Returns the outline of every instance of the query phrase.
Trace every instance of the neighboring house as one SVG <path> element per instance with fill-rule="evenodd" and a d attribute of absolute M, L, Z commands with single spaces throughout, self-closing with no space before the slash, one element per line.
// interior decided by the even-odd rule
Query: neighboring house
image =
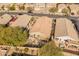
<path fill-rule="evenodd" d="M 45 4 L 43 3 L 37 3 L 35 4 L 34 5 L 34 11 L 33 12 L 37 13 L 41 13 L 45 12 L 46 8 L 45 10 Z"/>
<path fill-rule="evenodd" d="M 19 15 L 17 19 L 9 25 L 13 27 L 19 26 L 17 27 L 24 27 L 25 28 L 29 25 L 27 25 L 31 19 L 33 17 L 25 14 L 23 15 Z"/>
<path fill-rule="evenodd" d="M 46 3 L 45 6 L 46 8 L 45 9 L 46 13 L 50 13 L 49 10 L 51 8 L 56 7 L 56 4 L 58 3 Z"/>
<path fill-rule="evenodd" d="M 4 8 L 5 11 L 9 9 L 7 8 L 9 4 L 5 3 L 0 3 L 0 8 L 1 12 Z"/>
<path fill-rule="evenodd" d="M 34 4 L 32 3 L 25 3 L 24 6 L 25 7 L 25 11 L 26 11 L 28 10 L 28 6 L 29 7 L 33 8 L 34 6 Z"/>
<path fill-rule="evenodd" d="M 31 44 L 36 44 L 37 46 L 40 42 L 41 41 L 48 41 L 49 40 L 52 28 L 52 19 L 48 17 L 43 16 L 43 17 L 38 18 L 36 22 L 30 30 L 29 33 L 29 39 L 28 39 Z"/>
<path fill-rule="evenodd" d="M 67 5 L 63 3 L 62 3 L 58 5 L 58 12 L 60 12 L 65 8 L 67 8 Z"/>
<path fill-rule="evenodd" d="M 75 13 L 73 14 L 77 15 L 77 13 L 79 10 L 79 5 L 77 4 L 73 4 L 69 5 L 72 13 Z"/>
<path fill-rule="evenodd" d="M 15 9 L 17 12 L 21 10 L 19 10 L 19 5 L 16 4 L 15 7 Z"/>
<path fill-rule="evenodd" d="M 10 10 L 8 9 L 9 5 L 10 4 L 5 3 L 7 4 L 4 4 L 4 10 L 6 11 Z"/>
<path fill-rule="evenodd" d="M 8 24 L 11 19 L 12 19 L 11 15 L 7 14 L 5 14 L 1 16 L 0 19 L 0 24 L 4 24 L 4 25 Z"/>
<path fill-rule="evenodd" d="M 51 4 L 53 3 L 36 3 L 35 5 L 34 3 L 34 8 L 35 12 L 40 13 L 49 13 L 49 9 L 53 7 L 56 7 L 56 3 Z"/>
<path fill-rule="evenodd" d="M 47 3 L 46 6 L 48 8 L 56 7 L 56 4 L 58 3 Z"/>
<path fill-rule="evenodd" d="M 78 40 L 78 35 L 74 25 L 69 19 L 63 18 L 59 18 L 55 20 L 57 21 L 56 22 L 55 33 L 55 38 L 61 41 L 70 40 Z"/>

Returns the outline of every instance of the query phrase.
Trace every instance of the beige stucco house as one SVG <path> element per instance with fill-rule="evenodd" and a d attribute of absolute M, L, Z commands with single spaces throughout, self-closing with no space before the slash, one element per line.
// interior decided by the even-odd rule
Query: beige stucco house
<path fill-rule="evenodd" d="M 28 25 L 29 21 L 30 21 L 32 16 L 30 16 L 25 14 L 23 15 L 19 15 L 17 19 L 9 25 L 12 27 L 18 27 L 16 26 L 21 27 L 22 27 L 26 28 Z"/>
<path fill-rule="evenodd" d="M 48 41 L 49 40 L 52 28 L 52 19 L 48 17 L 44 16 L 42 17 L 41 17 L 38 19 L 37 20 L 35 24 L 33 26 L 31 30 L 30 28 L 29 35 L 29 39 L 28 40 L 33 44 L 39 44 L 39 42 L 43 40 L 44 41 Z"/>
<path fill-rule="evenodd" d="M 4 25 L 8 23 L 10 23 L 8 22 L 12 19 L 11 15 L 7 14 L 3 14 L 5 15 L 0 16 L 0 24 L 4 24 Z"/>
<path fill-rule="evenodd" d="M 71 23 L 73 22 L 68 19 L 64 18 L 59 18 L 55 20 L 57 21 L 56 22 L 55 33 L 55 38 L 61 40 L 61 41 L 68 40 L 78 40 L 78 34 L 74 25 L 75 24 Z"/>

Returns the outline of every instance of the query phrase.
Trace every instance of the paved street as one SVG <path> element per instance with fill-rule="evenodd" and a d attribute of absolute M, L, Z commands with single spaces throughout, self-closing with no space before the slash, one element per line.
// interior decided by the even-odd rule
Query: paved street
<path fill-rule="evenodd" d="M 13 12 L 15 11 L 11 12 L 13 11 L 8 12 L 4 11 L 6 12 L 0 12 L 0 14 L 6 14 L 4 13 L 11 14 L 16 14 L 14 15 L 19 14 L 26 14 L 34 16 L 47 16 L 53 18 L 65 18 L 74 19 L 78 19 L 79 17 L 79 16 L 70 16 L 58 15 L 51 14 L 41 13 L 28 13 L 25 11 L 16 12 L 18 11 Z"/>

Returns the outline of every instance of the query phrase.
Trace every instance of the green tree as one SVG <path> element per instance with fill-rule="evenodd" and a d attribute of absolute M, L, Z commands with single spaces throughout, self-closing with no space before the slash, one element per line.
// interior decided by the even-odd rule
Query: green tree
<path fill-rule="evenodd" d="M 14 4 L 8 8 L 10 9 L 8 10 L 12 10 L 11 11 L 15 10 L 15 4 Z"/>
<path fill-rule="evenodd" d="M 59 10 L 58 9 L 57 7 L 53 7 L 49 9 L 49 12 L 54 13 L 55 13 Z"/>
<path fill-rule="evenodd" d="M 28 32 L 22 28 L 17 27 L 13 28 L 9 27 L 5 27 L 1 25 L 0 26 L 0 44 L 4 45 L 17 46 L 22 46 L 26 43 L 28 36 Z"/>
<path fill-rule="evenodd" d="M 19 6 L 20 11 L 21 10 L 25 10 L 25 6 L 23 5 L 21 6 Z"/>
<path fill-rule="evenodd" d="M 42 56 L 62 56 L 64 54 L 60 53 L 63 51 L 59 48 L 57 47 L 56 46 L 54 41 L 52 41 L 48 43 L 41 48 L 39 50 L 39 55 Z"/>
<path fill-rule="evenodd" d="M 65 14 L 66 15 L 68 15 L 70 11 L 68 10 L 70 9 L 65 8 L 64 9 L 63 8 L 61 12 Z"/>

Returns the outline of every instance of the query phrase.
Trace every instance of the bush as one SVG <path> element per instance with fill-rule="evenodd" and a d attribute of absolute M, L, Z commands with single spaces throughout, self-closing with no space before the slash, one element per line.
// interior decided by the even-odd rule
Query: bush
<path fill-rule="evenodd" d="M 21 10 L 25 10 L 25 6 L 23 5 L 18 8 Z"/>
<path fill-rule="evenodd" d="M 41 48 L 40 47 L 39 54 L 41 56 L 62 56 L 64 54 L 61 53 L 62 51 L 60 48 L 56 47 L 55 42 L 53 41 L 51 42 L 50 42 L 45 45 Z"/>
<path fill-rule="evenodd" d="M 30 49 L 26 48 L 24 50 L 25 53 L 29 51 L 28 50 Z"/>
<path fill-rule="evenodd" d="M 58 8 L 56 7 L 52 7 L 54 8 L 50 8 L 49 11 L 49 12 L 54 13 L 58 11 Z"/>
<path fill-rule="evenodd" d="M 15 4 L 14 4 L 8 8 L 10 9 L 8 10 L 13 10 L 11 11 L 15 10 Z"/>
<path fill-rule="evenodd" d="M 28 36 L 28 32 L 25 30 L 22 29 L 24 28 L 14 27 L 16 28 L 6 27 L 0 26 L 0 45 L 5 45 L 18 46 L 23 46 L 24 45 L 26 41 Z"/>
<path fill-rule="evenodd" d="M 66 15 L 70 14 L 69 13 L 69 9 L 64 8 L 64 10 L 63 8 L 61 12 L 65 14 Z"/>

